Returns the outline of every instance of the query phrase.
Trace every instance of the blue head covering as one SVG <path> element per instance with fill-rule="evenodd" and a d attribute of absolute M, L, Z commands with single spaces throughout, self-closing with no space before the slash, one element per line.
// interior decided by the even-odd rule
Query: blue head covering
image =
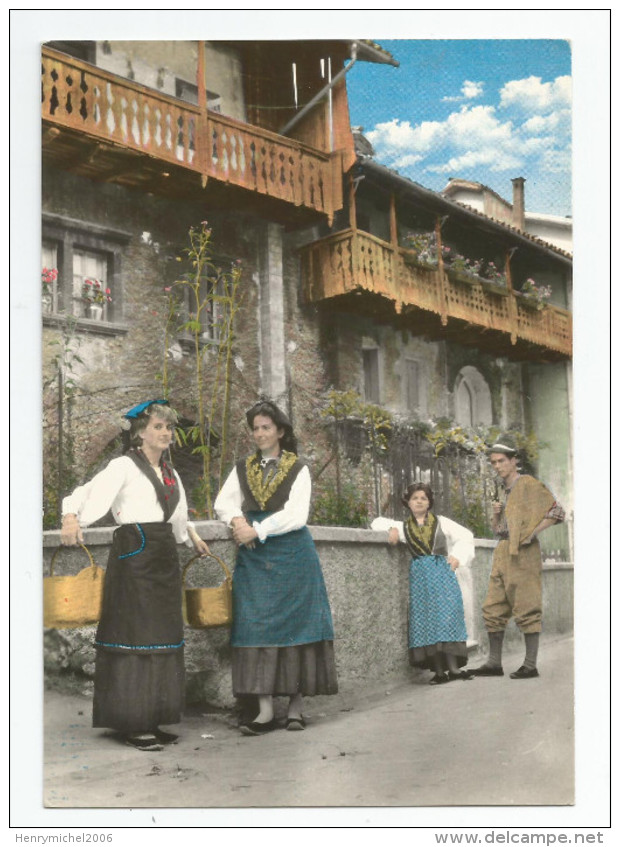
<path fill-rule="evenodd" d="M 131 423 L 139 417 L 149 408 L 154 405 L 169 405 L 169 401 L 165 399 L 153 399 L 137 405 L 124 414 L 121 423 L 121 429 L 128 431 L 131 427 Z"/>

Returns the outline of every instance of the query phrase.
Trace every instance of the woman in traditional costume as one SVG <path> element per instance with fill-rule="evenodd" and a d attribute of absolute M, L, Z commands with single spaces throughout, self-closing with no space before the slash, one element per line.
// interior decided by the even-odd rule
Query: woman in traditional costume
<path fill-rule="evenodd" d="M 105 578 L 102 612 L 95 639 L 96 653 L 93 726 L 110 728 L 120 732 L 128 743 L 140 750 L 155 751 L 178 737 L 159 726 L 179 723 L 184 703 L 184 648 L 181 581 L 177 543 L 186 543 L 202 555 L 210 551 L 188 520 L 187 501 L 181 480 L 167 457 L 178 417 L 165 400 L 154 400 L 138 405 L 125 414 L 123 422 L 125 454 L 113 460 L 91 480 L 64 499 L 61 542 L 67 546 L 83 542 L 82 529 L 111 512 L 118 527 L 114 533 Z"/>
<path fill-rule="evenodd" d="M 371 523 L 372 530 L 388 531 L 388 542 L 392 544 L 405 543 L 412 557 L 409 570 L 409 661 L 412 666 L 435 671 L 429 684 L 436 685 L 459 679 L 469 680 L 474 678 L 468 670 L 458 670 L 467 664 L 467 636 L 463 598 L 460 582 L 469 583 L 465 575 L 474 556 L 474 536 L 469 530 L 444 516 L 437 516 L 431 511 L 434 499 L 432 489 L 424 483 L 415 483 L 409 486 L 403 498 L 403 504 L 410 510 L 410 516 L 403 522 L 380 517 Z M 465 578 L 460 581 L 457 577 L 457 569 Z"/>
<path fill-rule="evenodd" d="M 224 484 L 214 504 L 216 515 L 231 527 L 238 549 L 233 579 L 233 622 L 231 635 L 233 691 L 236 696 L 257 695 L 258 713 L 253 720 L 241 720 L 240 729 L 244 735 L 261 735 L 276 728 L 273 696 L 289 697 L 286 725 L 287 730 L 304 730 L 303 695 L 336 694 L 337 678 L 334 658 L 332 618 L 322 571 L 314 543 L 306 524 L 310 508 L 311 480 L 307 465 L 297 457 L 297 443 L 289 420 L 276 405 L 268 401 L 260 401 L 247 412 L 246 417 L 257 448 L 256 452 L 236 464 Z"/>

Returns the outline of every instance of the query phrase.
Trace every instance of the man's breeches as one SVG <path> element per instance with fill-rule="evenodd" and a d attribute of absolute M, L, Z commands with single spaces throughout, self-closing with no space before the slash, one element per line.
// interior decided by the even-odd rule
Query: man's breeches
<path fill-rule="evenodd" d="M 490 632 L 503 631 L 512 615 L 520 630 L 525 633 L 541 632 L 542 604 L 542 568 L 540 546 L 536 539 L 531 545 L 519 548 L 518 556 L 509 556 L 509 544 L 507 540 L 503 540 L 498 543 L 494 556 L 487 594 L 482 610 L 486 628 Z"/>

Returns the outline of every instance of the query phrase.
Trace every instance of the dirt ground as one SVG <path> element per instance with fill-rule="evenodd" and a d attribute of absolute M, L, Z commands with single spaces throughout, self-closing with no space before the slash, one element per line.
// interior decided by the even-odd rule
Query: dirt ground
<path fill-rule="evenodd" d="M 145 753 L 126 746 L 109 731 L 91 729 L 91 696 L 46 690 L 44 709 L 44 768 L 43 805 L 48 808 L 218 808 L 442 806 L 569 805 L 574 801 L 573 643 L 571 638 L 541 639 L 539 679 L 514 681 L 507 675 L 521 663 L 521 654 L 505 656 L 503 678 L 482 678 L 429 687 L 427 674 L 386 690 L 367 690 L 362 698 L 347 695 L 306 702 L 307 730 L 292 733 L 279 729 L 259 738 L 240 735 L 234 714 L 193 710 L 176 729 L 181 738 L 161 752 Z"/>

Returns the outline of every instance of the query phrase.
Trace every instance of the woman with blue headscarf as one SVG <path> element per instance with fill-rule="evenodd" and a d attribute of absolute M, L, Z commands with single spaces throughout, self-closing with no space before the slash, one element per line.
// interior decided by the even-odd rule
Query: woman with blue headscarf
<path fill-rule="evenodd" d="M 258 712 L 253 720 L 241 720 L 240 729 L 244 735 L 257 736 L 276 728 L 273 696 L 285 696 L 289 698 L 286 726 L 288 730 L 304 730 L 303 695 L 336 694 L 337 682 L 333 648 L 333 624 L 323 575 L 313 540 L 306 525 L 310 508 L 311 482 L 308 466 L 297 457 L 297 443 L 290 421 L 276 405 L 269 401 L 260 401 L 245 413 L 257 450 L 237 463 L 226 480 L 214 504 L 217 516 L 231 527 L 238 549 L 233 579 L 233 624 L 231 633 L 233 689 L 236 696 L 255 695 L 258 699 Z"/>
<path fill-rule="evenodd" d="M 182 592 L 177 543 L 187 543 L 202 555 L 210 551 L 188 520 L 187 500 L 180 478 L 170 463 L 168 449 L 173 439 L 177 416 L 165 400 L 153 400 L 138 405 L 125 414 L 123 421 L 125 455 L 110 461 L 106 468 L 63 500 L 62 543 L 69 546 L 82 542 L 82 529 L 111 512 L 117 524 L 106 570 L 102 613 L 95 639 L 96 659 L 92 726 L 116 729 L 136 749 L 155 752 L 178 737 L 159 726 L 179 723 L 184 703 L 184 678 Z"/>

